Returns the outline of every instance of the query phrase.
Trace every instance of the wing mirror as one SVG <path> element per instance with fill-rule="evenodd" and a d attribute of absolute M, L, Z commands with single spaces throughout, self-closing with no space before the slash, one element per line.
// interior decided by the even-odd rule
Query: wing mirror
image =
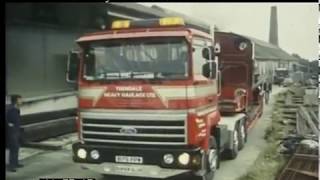
<path fill-rule="evenodd" d="M 77 81 L 78 74 L 79 70 L 79 65 L 80 61 L 79 60 L 79 52 L 77 51 L 70 51 L 69 54 L 68 59 L 67 66 L 66 81 L 69 83 L 76 83 Z"/>

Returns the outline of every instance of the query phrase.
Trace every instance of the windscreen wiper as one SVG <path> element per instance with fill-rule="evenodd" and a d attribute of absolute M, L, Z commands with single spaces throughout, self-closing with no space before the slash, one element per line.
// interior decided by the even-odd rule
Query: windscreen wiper
<path fill-rule="evenodd" d="M 155 72 L 132 72 L 131 71 L 130 76 L 132 79 L 136 76 L 140 76 L 138 75 L 143 76 L 148 75 L 152 75 L 154 76 L 150 78 L 156 78 L 157 77 L 157 73 Z"/>
<path fill-rule="evenodd" d="M 168 72 L 160 72 L 162 76 L 166 77 L 175 76 L 184 76 L 184 73 L 169 72 Z"/>
<path fill-rule="evenodd" d="M 124 73 L 119 71 L 117 72 L 112 72 L 108 71 L 110 72 L 102 72 L 96 75 L 96 78 L 100 79 L 104 79 L 113 78 L 111 79 L 117 78 L 119 79 L 128 78 L 130 77 L 129 73 Z M 99 77 L 102 75 L 104 77 Z"/>

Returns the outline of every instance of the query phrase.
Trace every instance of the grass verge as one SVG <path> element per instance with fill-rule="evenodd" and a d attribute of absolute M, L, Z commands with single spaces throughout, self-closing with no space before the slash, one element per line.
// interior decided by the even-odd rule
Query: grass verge
<path fill-rule="evenodd" d="M 265 133 L 265 137 L 264 137 L 267 142 L 267 148 L 263 151 L 260 154 L 255 162 L 252 166 L 247 174 L 237 179 L 240 180 L 270 180 L 275 179 L 282 169 L 287 162 L 289 160 L 278 152 L 279 144 L 281 139 L 286 135 L 288 131 L 292 130 L 293 127 L 288 126 L 288 124 L 282 123 L 283 120 L 281 116 L 281 106 L 284 99 L 284 94 L 279 94 L 275 96 L 276 100 L 273 107 L 273 112 L 271 117 L 272 121 L 271 125 L 266 129 Z"/>

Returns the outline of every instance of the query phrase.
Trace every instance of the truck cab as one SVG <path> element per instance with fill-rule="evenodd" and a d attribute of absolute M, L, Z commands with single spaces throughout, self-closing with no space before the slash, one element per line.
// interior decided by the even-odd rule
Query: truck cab
<path fill-rule="evenodd" d="M 79 90 L 79 97 L 77 124 L 78 128 L 79 142 L 73 144 L 73 160 L 86 168 L 106 175 L 132 176 L 154 178 L 166 178 L 186 173 L 190 174 L 194 179 L 211 180 L 219 166 L 219 159 L 221 151 L 227 153 L 231 158 L 235 158 L 240 147 L 238 142 L 240 138 L 243 146 L 244 136 L 240 133 L 246 118 L 244 113 L 225 118 L 226 123 L 222 123 L 218 105 L 221 85 L 217 52 L 215 55 L 214 36 L 210 28 L 203 27 L 191 23 L 179 17 L 165 17 L 165 18 L 135 21 L 122 20 L 113 22 L 111 30 L 83 35 L 77 41 L 80 50 L 70 53 L 67 77 L 68 82 L 76 82 Z"/>

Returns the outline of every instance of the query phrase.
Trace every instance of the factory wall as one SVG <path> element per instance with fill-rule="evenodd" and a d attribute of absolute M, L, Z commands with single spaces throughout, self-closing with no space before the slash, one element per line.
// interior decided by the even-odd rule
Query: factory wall
<path fill-rule="evenodd" d="M 6 79 L 7 91 L 9 94 L 16 93 L 23 95 L 25 97 L 41 96 L 42 95 L 72 90 L 73 89 L 65 80 L 66 64 L 69 50 L 76 47 L 74 40 L 79 36 L 79 32 L 68 30 L 59 29 L 37 26 L 39 27 L 24 25 L 12 25 L 6 27 L 6 65 L 7 73 Z"/>

